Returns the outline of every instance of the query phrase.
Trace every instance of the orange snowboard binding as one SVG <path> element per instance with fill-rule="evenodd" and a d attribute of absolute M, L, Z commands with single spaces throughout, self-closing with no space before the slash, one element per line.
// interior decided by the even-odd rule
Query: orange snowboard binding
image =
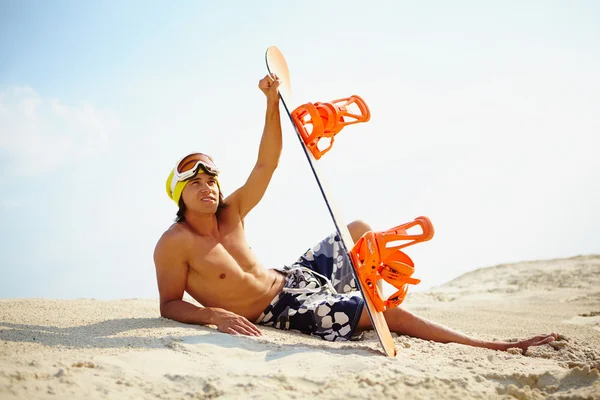
<path fill-rule="evenodd" d="M 382 312 L 402 303 L 408 291 L 408 284 L 419 284 L 420 280 L 411 277 L 414 272 L 414 263 L 406 254 L 398 249 L 429 240 L 434 236 L 433 226 L 427 217 L 421 216 L 412 221 L 383 232 L 376 233 L 372 232 L 367 232 L 358 240 L 350 253 L 363 289 L 370 298 L 377 311 Z M 399 290 L 384 301 L 377 283 L 381 278 Z M 422 233 L 418 234 L 409 234 L 407 230 L 417 225 L 421 227 Z M 392 242 L 402 241 L 402 244 L 387 246 Z"/>
<path fill-rule="evenodd" d="M 361 122 L 367 122 L 370 118 L 370 112 L 364 100 L 358 96 L 354 95 L 349 97 L 336 100 L 329 103 L 308 103 L 298 107 L 292 113 L 292 118 L 302 137 L 306 145 L 313 155 L 317 160 L 333 147 L 334 136 L 345 126 Z M 322 150 L 318 148 L 319 141 L 323 138 L 330 138 L 329 146 Z M 359 113 L 354 113 L 348 110 L 355 105 Z"/>

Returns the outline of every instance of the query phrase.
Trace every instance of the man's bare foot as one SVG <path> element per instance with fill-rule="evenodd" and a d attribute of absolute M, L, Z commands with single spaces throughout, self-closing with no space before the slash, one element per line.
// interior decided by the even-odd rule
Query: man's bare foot
<path fill-rule="evenodd" d="M 542 345 L 547 344 L 552 342 L 558 338 L 558 334 L 554 333 L 550 333 L 552 334 L 540 335 L 527 339 L 521 340 L 514 342 L 485 342 L 490 345 L 483 346 L 490 349 L 506 351 L 510 348 L 519 348 L 525 353 L 529 347 Z"/>

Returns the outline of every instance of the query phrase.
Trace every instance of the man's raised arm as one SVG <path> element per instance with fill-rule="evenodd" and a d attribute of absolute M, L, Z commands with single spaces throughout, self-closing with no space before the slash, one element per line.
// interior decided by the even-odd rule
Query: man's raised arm
<path fill-rule="evenodd" d="M 274 75 L 268 75 L 259 81 L 259 88 L 266 96 L 267 103 L 266 108 L 265 123 L 259 149 L 257 161 L 252 171 L 245 184 L 229 196 L 228 203 L 233 206 L 237 206 L 239 214 L 242 219 L 255 207 L 262 198 L 269 184 L 273 174 L 278 165 L 282 148 L 282 138 L 279 105 L 279 94 L 278 89 L 280 82 L 278 78 Z"/>

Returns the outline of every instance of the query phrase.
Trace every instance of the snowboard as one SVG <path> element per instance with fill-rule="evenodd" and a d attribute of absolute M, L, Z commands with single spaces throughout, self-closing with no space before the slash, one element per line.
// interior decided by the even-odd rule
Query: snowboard
<path fill-rule="evenodd" d="M 280 80 L 279 93 L 281 102 L 297 135 L 304 152 L 338 234 L 344 255 L 352 265 L 355 282 L 363 298 L 374 329 L 383 349 L 383 354 L 393 358 L 396 354 L 395 344 L 386 321 L 382 312 L 377 311 L 374 305 L 364 290 L 357 273 L 357 267 L 350 256 L 349 252 L 355 245 L 347 226 L 342 219 L 340 213 L 335 210 L 331 198 L 328 193 L 323 176 L 319 170 L 315 157 L 307 147 L 292 117 L 292 112 L 294 108 L 289 70 L 285 58 L 280 50 L 276 46 L 270 46 L 266 51 L 265 56 L 268 73 L 277 75 Z"/>

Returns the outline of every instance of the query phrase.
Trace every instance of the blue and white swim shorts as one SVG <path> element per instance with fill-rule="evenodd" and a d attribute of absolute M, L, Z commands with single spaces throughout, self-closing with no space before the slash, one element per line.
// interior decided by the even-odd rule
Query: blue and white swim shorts
<path fill-rule="evenodd" d="M 364 305 L 364 301 L 356 285 L 350 261 L 343 251 L 339 236 L 333 233 L 305 253 L 294 263 L 279 270 L 286 275 L 284 287 L 254 323 L 286 330 L 296 330 L 306 334 L 316 335 L 328 341 L 350 340 L 358 324 Z"/>

